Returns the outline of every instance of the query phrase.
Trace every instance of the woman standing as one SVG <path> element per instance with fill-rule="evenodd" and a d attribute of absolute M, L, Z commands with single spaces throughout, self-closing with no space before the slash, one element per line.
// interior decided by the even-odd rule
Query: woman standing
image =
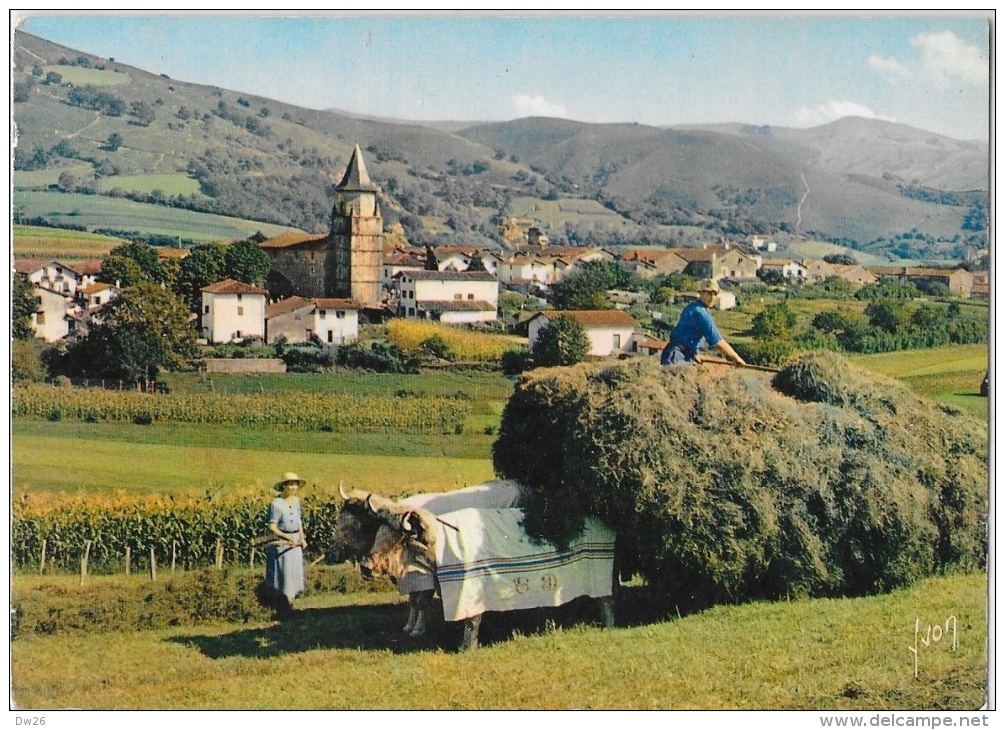
<path fill-rule="evenodd" d="M 277 543 L 268 547 L 267 554 L 265 583 L 280 596 L 280 615 L 290 615 L 293 610 L 293 599 L 305 589 L 303 554 L 307 544 L 302 522 L 300 501 L 297 492 L 303 481 L 296 473 L 285 473 L 280 481 L 273 486 L 279 494 L 271 503 L 268 529 L 277 536 Z"/>

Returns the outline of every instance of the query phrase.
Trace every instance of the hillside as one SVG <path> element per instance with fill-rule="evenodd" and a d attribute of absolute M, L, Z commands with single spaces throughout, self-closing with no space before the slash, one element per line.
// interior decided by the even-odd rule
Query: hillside
<path fill-rule="evenodd" d="M 333 190 L 356 143 L 364 149 L 370 175 L 381 188 L 386 224 L 401 223 L 411 243 L 502 246 L 498 228 L 503 218 L 548 210 L 540 222 L 554 243 L 606 244 L 665 243 L 684 245 L 760 233 L 812 237 L 838 242 L 882 257 L 957 258 L 986 244 L 981 228 L 986 220 L 988 167 L 987 145 L 957 141 L 900 125 L 853 118 L 807 130 L 726 125 L 669 129 L 627 124 L 591 124 L 555 119 L 529 119 L 459 128 L 461 123 L 424 125 L 363 118 L 349 113 L 307 109 L 265 98 L 189 83 L 74 51 L 23 32 L 14 36 L 15 188 L 29 196 L 40 190 L 51 195 L 46 208 L 56 221 L 76 210 L 70 192 L 171 207 L 317 232 L 327 229 Z M 607 215 L 595 215 L 598 202 Z"/>

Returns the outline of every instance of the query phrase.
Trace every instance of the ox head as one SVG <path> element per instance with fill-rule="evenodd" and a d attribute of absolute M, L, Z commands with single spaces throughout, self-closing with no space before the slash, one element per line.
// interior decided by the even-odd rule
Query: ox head
<path fill-rule="evenodd" d="M 424 510 L 402 510 L 397 504 L 378 510 L 381 523 L 376 533 L 370 554 L 360 560 L 361 575 L 368 579 L 374 576 L 386 575 L 396 582 L 407 573 L 414 572 L 428 575 L 435 574 L 435 536 L 434 516 Z"/>
<path fill-rule="evenodd" d="M 358 561 L 371 553 L 377 532 L 383 522 L 380 515 L 380 510 L 385 508 L 390 501 L 378 496 L 357 490 L 346 493 L 340 484 L 339 490 L 343 500 L 343 504 L 336 522 L 333 536 L 326 552 L 326 562 L 333 564 L 349 561 Z"/>

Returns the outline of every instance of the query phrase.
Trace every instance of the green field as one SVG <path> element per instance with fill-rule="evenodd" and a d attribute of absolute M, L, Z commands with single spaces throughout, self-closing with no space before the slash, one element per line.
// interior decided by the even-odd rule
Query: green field
<path fill-rule="evenodd" d="M 107 70 L 65 65 L 48 65 L 41 67 L 44 73 L 54 72 L 60 74 L 62 84 L 71 84 L 75 86 L 91 85 L 96 86 L 114 86 L 126 84 L 132 80 L 129 74 Z"/>
<path fill-rule="evenodd" d="M 11 695 L 20 710 L 79 709 L 294 710 L 622 709 L 657 710 L 936 710 L 977 711 L 987 700 L 987 579 L 985 575 L 932 577 L 886 595 L 852 599 L 800 600 L 717 607 L 691 615 L 660 617 L 647 609 L 644 587 L 623 587 L 616 602 L 617 628 L 605 630 L 578 623 L 548 624 L 516 614 L 488 614 L 482 624 L 483 646 L 475 652 L 455 653 L 460 626 L 446 623 L 426 639 L 402 639 L 399 632 L 408 611 L 396 593 L 314 593 L 298 601 L 299 615 L 284 623 L 212 624 L 157 630 L 19 637 L 11 643 Z M 66 596 L 75 591 L 75 581 L 18 577 L 14 587 L 45 581 Z M 942 640 L 923 645 L 928 629 L 938 625 Z M 112 596 L 117 578 L 89 578 L 106 583 Z"/>
<path fill-rule="evenodd" d="M 94 175 L 94 167 L 89 164 L 75 164 L 69 166 L 51 169 L 28 171 L 16 171 L 12 176 L 15 189 L 32 189 L 45 188 L 57 184 L 60 176 L 64 173 L 69 173 L 80 178 L 88 179 Z"/>
<path fill-rule="evenodd" d="M 98 184 L 99 190 L 106 192 L 116 189 L 121 189 L 125 191 L 150 194 L 157 190 L 167 197 L 182 195 L 192 195 L 198 193 L 200 189 L 198 181 L 183 173 L 175 174 L 159 174 L 125 175 L 113 176 L 101 179 Z"/>
<path fill-rule="evenodd" d="M 125 243 L 124 239 L 81 231 L 33 226 L 15 225 L 13 229 L 13 252 L 16 259 L 55 259 L 68 263 L 103 257 L 116 247 Z"/>
<path fill-rule="evenodd" d="M 960 262 L 949 260 L 943 261 L 898 259 L 895 263 L 886 258 L 873 255 L 860 251 L 824 241 L 803 241 L 788 244 L 786 249 L 771 256 L 776 257 L 787 256 L 798 259 L 822 259 L 829 254 L 848 254 L 863 266 L 923 266 L 937 264 L 953 265 Z"/>
<path fill-rule="evenodd" d="M 550 201 L 527 197 L 529 198 L 516 198 L 509 202 L 506 213 L 510 216 L 520 218 L 531 218 L 542 223 L 546 227 L 560 227 L 567 223 L 595 223 L 612 228 L 620 228 L 624 222 L 622 218 L 596 201 L 584 200 L 562 200 Z"/>
<path fill-rule="evenodd" d="M 85 226 L 89 229 L 111 229 L 186 238 L 202 242 L 243 239 L 260 231 L 268 237 L 296 229 L 271 224 L 143 203 L 122 199 L 83 194 L 14 190 L 13 207 L 21 216 L 29 218 L 43 217 L 52 222 Z"/>

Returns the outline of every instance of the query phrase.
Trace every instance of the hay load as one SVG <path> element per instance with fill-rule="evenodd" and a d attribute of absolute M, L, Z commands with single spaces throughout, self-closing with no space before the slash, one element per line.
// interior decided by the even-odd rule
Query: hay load
<path fill-rule="evenodd" d="M 819 352 L 792 360 L 778 375 L 725 367 L 661 368 L 653 359 L 538 370 L 522 378 L 505 410 L 493 457 L 498 473 L 530 485 L 537 499 L 525 526 L 531 534 L 562 542 L 577 532 L 582 514 L 593 514 L 611 523 L 619 532 L 619 549 L 669 606 L 689 607 L 757 598 L 860 595 L 886 591 L 940 571 L 981 567 L 985 561 L 988 500 L 987 432 L 985 424 L 961 412 L 922 399 L 897 382 L 854 367 L 836 354 Z"/>

